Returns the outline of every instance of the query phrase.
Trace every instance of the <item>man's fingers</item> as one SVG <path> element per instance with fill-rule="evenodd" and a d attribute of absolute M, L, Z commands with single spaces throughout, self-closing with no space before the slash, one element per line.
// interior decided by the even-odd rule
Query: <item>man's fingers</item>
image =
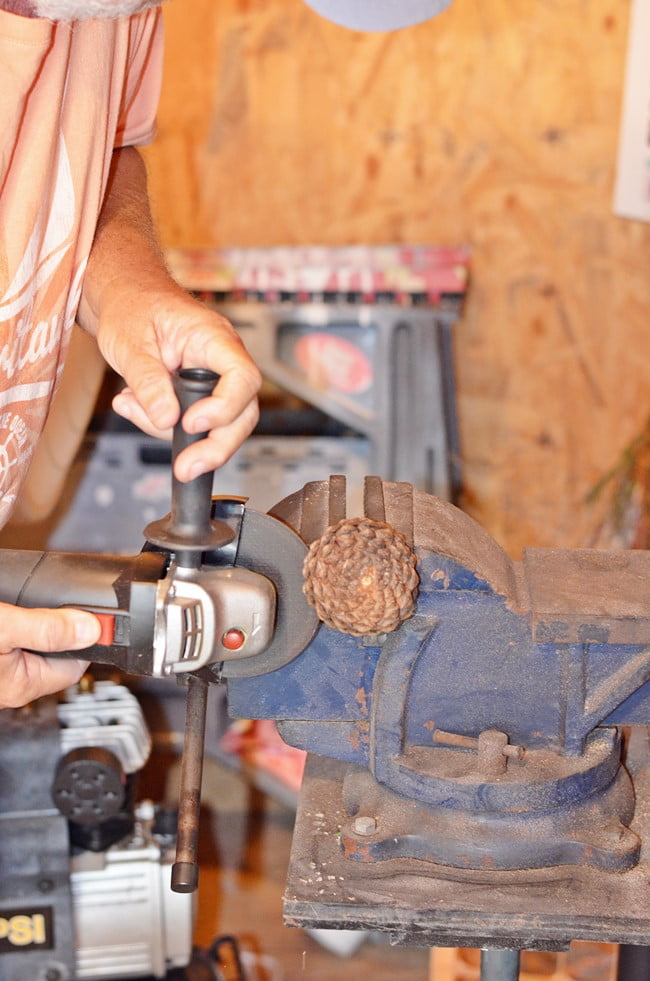
<path fill-rule="evenodd" d="M 146 434 L 159 439 L 168 440 L 172 439 L 172 428 L 160 429 L 154 426 L 145 411 L 139 403 L 131 389 L 125 388 L 113 398 L 112 407 L 116 413 L 135 425 Z"/>
<path fill-rule="evenodd" d="M 206 438 L 199 441 L 184 449 L 175 462 L 174 473 L 178 480 L 185 482 L 219 468 L 236 452 L 255 427 L 259 417 L 259 410 L 256 400 L 249 404 L 234 422 L 226 426 L 221 426 L 211 430 Z"/>
<path fill-rule="evenodd" d="M 0 707 L 18 707 L 40 697 L 60 690 L 78 681 L 87 666 L 87 662 L 74 659 L 51 659 L 23 650 L 23 648 L 50 653 L 81 650 L 98 641 L 101 630 L 100 622 L 90 613 L 75 610 L 25 609 L 0 603 Z"/>
<path fill-rule="evenodd" d="M 0 604 L 0 651 L 8 652 L 18 648 L 23 648 L 50 653 L 83 649 L 97 642 L 101 632 L 101 626 L 96 617 L 84 611 L 68 609 L 55 610 L 45 609 L 26 609 L 5 604 Z"/>
<path fill-rule="evenodd" d="M 179 413 L 178 401 L 174 393 L 170 374 L 158 357 L 154 357 L 149 354 L 132 350 L 127 365 L 121 366 L 120 371 L 127 383 L 128 388 L 114 399 L 114 410 L 146 431 L 159 432 L 168 430 L 176 423 Z M 140 418 L 144 419 L 146 428 L 136 420 Z"/>
<path fill-rule="evenodd" d="M 251 362 L 244 364 L 239 362 L 236 366 L 223 371 L 212 397 L 201 399 L 187 409 L 183 421 L 183 426 L 187 433 L 207 432 L 218 427 L 225 427 L 236 421 L 247 409 L 250 404 L 257 401 L 257 396 L 261 383 L 261 376 L 256 366 Z"/>
<path fill-rule="evenodd" d="M 88 666 L 88 662 L 74 659 L 48 658 L 18 650 L 0 654 L 0 708 L 17 708 L 46 695 L 52 694 L 78 682 Z"/>

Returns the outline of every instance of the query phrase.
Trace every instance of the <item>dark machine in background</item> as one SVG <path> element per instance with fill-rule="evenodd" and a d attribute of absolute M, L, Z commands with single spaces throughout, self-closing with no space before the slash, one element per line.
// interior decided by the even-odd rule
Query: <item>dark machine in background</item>
<path fill-rule="evenodd" d="M 648 727 L 650 723 L 650 552 L 532 549 L 514 563 L 473 520 L 446 502 L 402 483 L 365 480 L 363 516 L 347 517 L 345 480 L 336 477 L 307 485 L 262 515 L 238 499 L 210 499 L 211 479 L 173 487 L 171 514 L 146 528 L 147 545 L 136 558 L 2 551 L 0 599 L 26 605 L 74 604 L 93 609 L 104 619 L 105 634 L 90 657 L 145 676 L 185 678 L 188 700 L 176 857 L 171 888 L 185 895 L 196 885 L 195 845 L 207 686 L 225 681 L 230 711 L 235 717 L 276 719 L 285 740 L 311 752 L 300 799 L 285 901 L 286 922 L 311 927 L 380 929 L 400 944 L 482 946 L 484 977 L 517 977 L 519 949 L 561 949 L 577 938 L 644 945 L 650 933 Z M 179 381 L 197 397 L 214 383 L 205 373 L 191 372 Z M 48 850 L 31 855 L 42 878 Z"/>
<path fill-rule="evenodd" d="M 137 698 L 123 686 L 105 680 L 83 691 L 70 690 L 58 705 L 54 699 L 43 699 L 26 709 L 0 712 L 0 976 L 5 981 L 59 981 L 100 978 L 167 977 L 169 971 L 186 965 L 191 958 L 193 921 L 192 896 L 170 890 L 170 872 L 176 845 L 175 815 L 147 800 L 134 799 L 134 779 L 148 758 L 152 743 Z"/>

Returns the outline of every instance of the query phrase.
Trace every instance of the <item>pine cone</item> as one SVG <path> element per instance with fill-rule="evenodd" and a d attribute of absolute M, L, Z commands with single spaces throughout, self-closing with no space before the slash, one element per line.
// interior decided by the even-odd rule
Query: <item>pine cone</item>
<path fill-rule="evenodd" d="M 353 636 L 378 635 L 393 631 L 414 612 L 419 580 L 416 568 L 417 559 L 403 535 L 387 524 L 367 518 L 343 519 L 331 527 L 311 545 L 303 566 L 304 582 L 303 590 L 310 604 L 314 606 L 320 619 L 328 626 Z"/>

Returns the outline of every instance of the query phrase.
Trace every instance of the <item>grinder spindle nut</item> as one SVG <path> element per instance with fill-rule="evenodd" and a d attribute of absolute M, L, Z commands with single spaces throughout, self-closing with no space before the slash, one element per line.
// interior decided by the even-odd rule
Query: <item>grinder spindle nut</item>
<path fill-rule="evenodd" d="M 328 626 L 354 636 L 376 636 L 393 631 L 414 612 L 419 580 L 416 569 L 417 559 L 402 534 L 386 523 L 367 518 L 343 519 L 332 526 L 311 545 L 303 567 L 304 582 L 303 589 L 309 603 L 315 608 L 320 620 Z"/>

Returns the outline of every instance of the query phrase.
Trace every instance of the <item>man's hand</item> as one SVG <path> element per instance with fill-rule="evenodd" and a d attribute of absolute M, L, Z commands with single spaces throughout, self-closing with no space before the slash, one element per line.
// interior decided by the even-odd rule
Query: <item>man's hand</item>
<path fill-rule="evenodd" d="M 179 480 L 186 481 L 221 466 L 239 447 L 253 429 L 258 419 L 257 393 L 261 376 L 229 322 L 170 283 L 169 288 L 159 292 L 141 292 L 124 302 L 119 292 L 106 303 L 97 333 L 98 344 L 105 358 L 125 380 L 128 386 L 113 401 L 115 411 L 152 435 L 168 437 L 180 414 L 170 375 L 179 368 L 208 368 L 221 376 L 212 396 L 196 403 L 186 413 L 183 424 L 188 433 L 208 432 L 208 437 L 187 448 L 177 459 L 176 475 Z"/>
<path fill-rule="evenodd" d="M 176 462 L 175 473 L 184 482 L 224 464 L 250 433 L 258 420 L 257 394 L 262 378 L 234 329 L 226 319 L 191 297 L 172 280 L 165 267 L 153 232 L 146 189 L 146 177 L 143 162 L 134 147 L 114 151 L 110 179 L 86 273 L 78 319 L 82 326 L 96 337 L 103 356 L 127 382 L 127 387 L 114 401 L 115 410 L 152 435 L 168 435 L 180 413 L 169 375 L 180 368 L 206 368 L 222 376 L 212 396 L 190 407 L 183 422 L 188 433 L 208 432 L 208 437 L 185 449 Z"/>
<path fill-rule="evenodd" d="M 49 652 L 82 650 L 99 640 L 101 629 L 98 619 L 89 613 L 68 609 L 54 610 L 24 609 L 0 603 L 0 708 L 16 708 L 42 696 L 58 691 L 77 682 L 86 669 L 87 661 L 64 658 L 48 658 L 23 650 L 27 648 Z"/>

